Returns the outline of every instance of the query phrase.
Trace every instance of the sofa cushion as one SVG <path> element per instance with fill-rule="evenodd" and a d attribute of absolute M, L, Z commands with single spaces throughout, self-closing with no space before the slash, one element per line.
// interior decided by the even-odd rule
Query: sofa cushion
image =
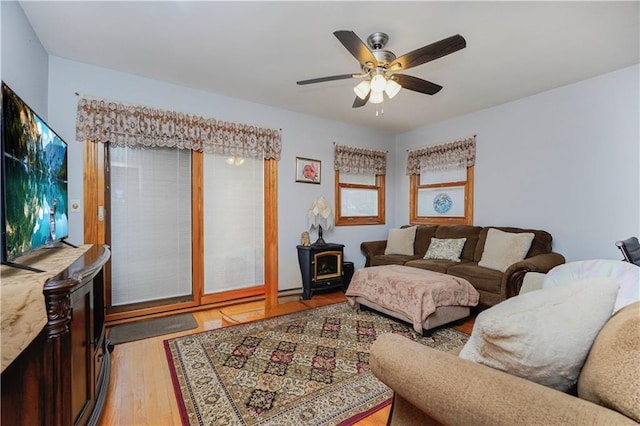
<path fill-rule="evenodd" d="M 396 265 L 404 265 L 409 261 L 420 258 L 415 256 L 397 255 L 375 255 L 371 260 L 370 266 Z"/>
<path fill-rule="evenodd" d="M 478 236 L 482 228 L 481 227 L 465 225 L 441 225 L 436 230 L 435 237 L 441 239 L 450 239 L 465 238 L 467 239 L 462 252 L 460 258 L 472 261 L 474 256 L 475 250 L 478 240 Z"/>
<path fill-rule="evenodd" d="M 387 255 L 393 255 L 391 254 L 414 256 L 414 243 L 416 231 L 416 227 L 414 226 L 398 229 L 389 229 L 386 248 L 384 254 Z"/>
<path fill-rule="evenodd" d="M 431 240 L 435 235 L 438 225 L 418 225 L 416 231 L 414 247 L 414 255 L 418 256 L 421 258 L 423 258 L 430 244 Z"/>
<path fill-rule="evenodd" d="M 476 289 L 492 293 L 500 293 L 502 284 L 503 273 L 499 271 L 491 269 L 479 267 L 476 262 L 466 262 L 459 264 L 452 262 L 450 267 L 447 269 L 447 273 L 456 276 L 466 279 L 471 282 Z"/>
<path fill-rule="evenodd" d="M 447 273 L 447 271 L 451 266 L 460 264 L 460 262 L 456 262 L 448 260 L 436 259 L 414 259 L 416 260 L 411 260 L 405 263 L 405 266 L 409 266 L 442 273 Z M 464 262 L 469 262 L 467 261 L 461 261 Z"/>
<path fill-rule="evenodd" d="M 480 231 L 475 253 L 474 257 L 474 261 L 478 262 L 482 257 L 486 240 L 487 234 L 490 229 L 497 229 L 504 232 L 517 233 L 533 233 L 534 237 L 529 250 L 525 257 L 526 258 L 542 254 L 548 253 L 552 251 L 551 242 L 552 244 L 552 237 L 548 232 L 540 230 L 529 229 L 510 227 L 485 227 Z"/>
<path fill-rule="evenodd" d="M 428 249 L 423 259 L 435 259 L 450 260 L 456 262 L 460 262 L 460 256 L 467 238 L 451 239 L 444 239 L 432 238 Z"/>
<path fill-rule="evenodd" d="M 609 278 L 596 278 L 578 281 L 565 286 L 531 292 L 508 299 L 479 314 L 475 322 L 471 336 L 459 356 L 562 391 L 567 391 L 573 387 L 593 341 L 604 324 L 610 319 L 619 285 Z"/>
<path fill-rule="evenodd" d="M 505 272 L 509 266 L 524 259 L 530 248 L 534 235 L 533 233 L 514 233 L 504 232 L 494 228 L 488 229 L 484 250 L 481 259 L 477 265 Z"/>
<path fill-rule="evenodd" d="M 518 294 L 524 294 L 533 291 L 539 290 L 543 288 L 543 281 L 546 274 L 537 272 L 527 272 L 524 277 L 522 285 Z"/>
<path fill-rule="evenodd" d="M 598 335 L 595 340 L 584 365 L 578 381 L 578 396 L 593 403 L 610 408 L 640 422 L 640 302 L 636 302 L 619 311 L 607 322 Z"/>

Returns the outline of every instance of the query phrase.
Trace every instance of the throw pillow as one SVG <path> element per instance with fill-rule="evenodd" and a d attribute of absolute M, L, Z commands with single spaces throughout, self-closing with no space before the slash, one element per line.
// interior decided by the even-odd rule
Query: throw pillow
<path fill-rule="evenodd" d="M 402 255 L 414 255 L 414 245 L 415 235 L 417 227 L 411 227 L 396 229 L 390 229 L 388 235 L 387 243 L 384 254 L 387 255 L 393 254 Z"/>
<path fill-rule="evenodd" d="M 524 294 L 528 292 L 535 291 L 543 288 L 543 282 L 545 275 L 544 273 L 532 272 L 527 272 L 524 277 L 522 286 L 518 294 Z"/>
<path fill-rule="evenodd" d="M 564 285 L 580 279 L 591 277 L 607 277 L 616 280 L 620 285 L 620 287 L 614 308 L 614 313 L 626 306 L 635 302 L 640 301 L 640 268 L 633 264 L 617 260 L 599 259 L 576 261 L 556 266 L 550 270 L 543 280 L 543 288 L 549 288 Z"/>
<path fill-rule="evenodd" d="M 438 259 L 449 260 L 457 262 L 460 262 L 460 256 L 467 238 L 451 239 L 444 239 L 432 238 L 424 259 Z"/>
<path fill-rule="evenodd" d="M 488 231 L 484 248 L 480 262 L 477 264 L 480 266 L 505 272 L 508 267 L 512 264 L 523 260 L 529 250 L 534 237 L 534 233 L 511 233 L 502 231 L 491 227 Z"/>
<path fill-rule="evenodd" d="M 577 281 L 565 286 L 535 291 L 511 298 L 480 313 L 476 319 L 471 336 L 460 353 L 461 358 L 477 362 L 561 391 L 568 391 L 574 386 L 593 341 L 611 315 L 619 286 L 617 282 L 607 278 L 597 278 Z"/>

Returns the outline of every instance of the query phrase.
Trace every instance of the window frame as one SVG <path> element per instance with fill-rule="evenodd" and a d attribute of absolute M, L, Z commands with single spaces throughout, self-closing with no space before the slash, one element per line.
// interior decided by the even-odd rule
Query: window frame
<path fill-rule="evenodd" d="M 379 225 L 386 223 L 386 212 L 385 208 L 386 204 L 385 198 L 386 190 L 386 177 L 383 173 L 375 175 L 376 185 L 370 185 L 346 183 L 341 183 L 339 171 L 335 169 L 334 183 L 335 181 L 335 204 L 336 208 L 335 219 L 335 226 Z M 355 189 L 376 190 L 378 197 L 378 212 L 377 216 L 342 216 L 341 211 L 342 198 L 341 193 L 341 189 Z"/>
<path fill-rule="evenodd" d="M 410 199 L 410 203 L 409 210 L 410 214 L 409 223 L 412 225 L 473 225 L 474 187 L 474 166 L 470 166 L 466 168 L 466 181 L 446 182 L 435 184 L 430 184 L 420 185 L 420 174 L 414 174 L 410 175 L 409 189 Z M 438 216 L 418 216 L 418 193 L 420 189 L 448 188 L 446 187 L 464 187 L 465 195 L 464 217 Z"/>

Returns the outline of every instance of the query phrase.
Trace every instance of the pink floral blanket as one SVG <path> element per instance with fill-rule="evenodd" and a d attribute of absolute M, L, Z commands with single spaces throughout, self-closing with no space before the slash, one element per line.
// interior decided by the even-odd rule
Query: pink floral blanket
<path fill-rule="evenodd" d="M 418 333 L 422 333 L 422 325 L 426 318 L 434 312 L 439 306 L 477 306 L 479 299 L 479 293 L 468 281 L 462 278 L 412 267 L 397 265 L 387 265 L 364 268 L 357 270 L 352 279 L 346 294 L 348 302 L 353 306 L 355 302 L 355 297 L 360 296 L 387 309 L 403 315 L 411 320 L 414 328 Z"/>

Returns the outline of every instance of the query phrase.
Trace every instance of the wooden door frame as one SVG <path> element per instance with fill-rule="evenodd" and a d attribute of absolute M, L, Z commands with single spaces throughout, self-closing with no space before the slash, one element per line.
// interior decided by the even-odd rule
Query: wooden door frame
<path fill-rule="evenodd" d="M 108 281 L 105 285 L 105 298 L 108 322 L 116 322 L 142 316 L 158 316 L 179 311 L 190 311 L 198 309 L 205 305 L 228 304 L 234 299 L 253 298 L 265 299 L 266 310 L 270 310 L 278 305 L 278 211 L 277 207 L 278 193 L 277 189 L 278 165 L 277 160 L 264 160 L 264 220 L 265 234 L 264 285 L 228 292 L 223 296 L 204 295 L 204 246 L 203 223 L 204 212 L 202 204 L 203 194 L 203 153 L 193 152 L 192 158 L 192 300 L 173 303 L 168 305 L 145 307 L 124 312 L 111 312 L 110 275 Z M 83 189 L 84 201 L 84 244 L 105 244 L 108 240 L 108 227 L 109 212 L 104 212 L 107 201 L 108 188 L 106 180 L 106 162 L 108 145 L 85 141 Z M 105 220 L 99 221 L 98 212 L 102 205 Z"/>

